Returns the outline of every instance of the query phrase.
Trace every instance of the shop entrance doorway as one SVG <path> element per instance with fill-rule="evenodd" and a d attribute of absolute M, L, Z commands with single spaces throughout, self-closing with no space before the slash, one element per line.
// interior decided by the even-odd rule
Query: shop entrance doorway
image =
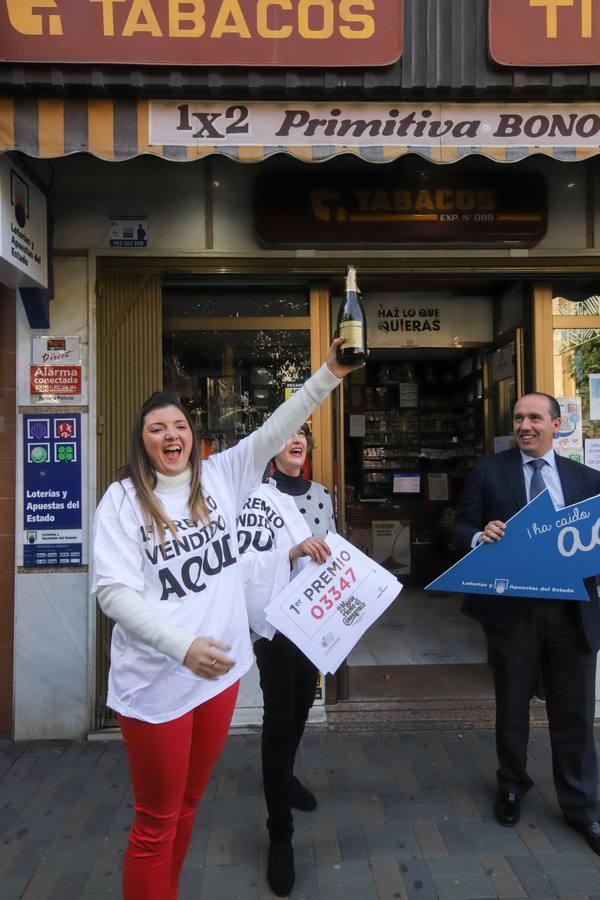
<path fill-rule="evenodd" d="M 499 298 L 489 297 L 488 341 L 466 340 L 456 327 L 459 316 L 452 319 L 454 327 L 445 346 L 411 346 L 399 326 L 400 347 L 381 346 L 376 313 L 389 308 L 383 300 L 367 313 L 371 351 L 366 367 L 349 378 L 337 409 L 340 470 L 340 518 L 349 540 L 397 576 L 404 588 L 398 599 L 366 633 L 350 655 L 337 680 L 337 702 L 328 707 L 328 722 L 347 727 L 350 719 L 380 727 L 397 726 L 398 722 L 462 724 L 492 722 L 494 713 L 493 689 L 484 636 L 479 624 L 461 614 L 462 596 L 425 591 L 426 586 L 460 557 L 452 544 L 451 528 L 465 480 L 481 455 L 509 446 L 512 403 L 521 390 L 523 371 L 523 333 L 520 325 L 494 338 Z M 426 302 L 412 304 L 412 308 L 438 308 L 429 293 Z"/>
<path fill-rule="evenodd" d="M 369 631 L 350 657 L 350 665 L 393 665 L 483 662 L 482 642 L 459 612 L 457 596 L 445 598 L 422 593 L 425 586 L 456 560 L 448 536 L 464 480 L 484 450 L 483 377 L 483 352 L 479 350 L 374 351 L 359 384 L 352 383 L 347 390 L 346 489 L 346 521 L 349 539 L 395 575 L 405 586 L 399 603 L 392 606 L 384 620 Z"/>

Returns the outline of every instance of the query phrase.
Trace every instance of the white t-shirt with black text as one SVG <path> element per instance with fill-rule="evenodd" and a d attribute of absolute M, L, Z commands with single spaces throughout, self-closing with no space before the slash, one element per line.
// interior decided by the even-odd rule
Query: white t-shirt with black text
<path fill-rule="evenodd" d="M 218 639 L 231 648 L 227 655 L 237 662 L 230 671 L 215 681 L 198 677 L 191 670 L 132 636 L 117 624 L 113 630 L 107 704 L 118 713 L 153 723 L 168 721 L 180 716 L 224 690 L 239 679 L 250 667 L 253 660 L 244 595 L 237 559 L 236 516 L 250 489 L 255 486 L 259 474 L 253 470 L 250 441 L 243 441 L 233 450 L 210 457 L 202 465 L 202 485 L 210 516 L 209 525 L 191 523 L 188 510 L 189 482 L 171 490 L 154 490 L 177 529 L 177 540 L 166 530 L 162 546 L 147 530 L 131 480 L 112 483 L 101 501 L 95 519 L 93 592 L 110 583 L 123 584 L 140 593 L 157 613 L 193 636 L 208 636 Z"/>

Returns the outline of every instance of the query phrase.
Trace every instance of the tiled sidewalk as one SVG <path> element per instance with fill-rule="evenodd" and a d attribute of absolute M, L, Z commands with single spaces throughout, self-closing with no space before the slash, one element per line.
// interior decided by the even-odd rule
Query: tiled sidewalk
<path fill-rule="evenodd" d="M 525 799 L 523 819 L 515 830 L 498 827 L 491 812 L 495 763 L 493 734 L 489 731 L 344 734 L 313 730 L 305 736 L 299 774 L 320 798 L 316 812 L 297 815 L 295 836 L 297 879 L 292 898 L 311 900 L 482 900 L 486 898 L 560 898 L 600 900 L 600 858 L 591 853 L 581 838 L 564 825 L 556 806 L 552 783 L 547 732 L 535 729 L 530 740 L 530 770 L 537 786 Z M 59 742 L 0 745 L 0 899 L 5 900 L 72 900 L 120 897 L 120 865 L 132 815 L 128 777 L 122 744 L 112 741 L 81 744 Z M 267 845 L 259 766 L 259 735 L 232 735 L 200 809 L 182 883 L 180 900 L 251 900 L 271 897 L 264 875 Z"/>

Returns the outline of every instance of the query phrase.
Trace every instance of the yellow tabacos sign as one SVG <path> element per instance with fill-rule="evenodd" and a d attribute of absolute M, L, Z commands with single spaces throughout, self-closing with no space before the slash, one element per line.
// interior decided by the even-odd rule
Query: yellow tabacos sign
<path fill-rule="evenodd" d="M 541 66 L 545 67 L 584 66 L 595 66 L 600 64 L 600 8 L 595 0 L 489 0 L 489 35 L 490 55 L 496 62 L 510 66 Z"/>
<path fill-rule="evenodd" d="M 0 0 L 0 60 L 29 61 L 188 65 L 285 66 L 362 66 L 387 65 L 397 60 L 402 53 L 403 0 Z"/>

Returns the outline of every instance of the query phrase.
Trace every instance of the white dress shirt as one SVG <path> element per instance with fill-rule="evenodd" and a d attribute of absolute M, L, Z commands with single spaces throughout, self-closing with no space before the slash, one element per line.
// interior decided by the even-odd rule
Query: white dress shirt
<path fill-rule="evenodd" d="M 565 504 L 563 491 L 557 466 L 555 450 L 551 449 L 541 457 L 547 464 L 541 468 L 542 477 L 547 488 L 555 508 L 562 508 Z M 527 498 L 530 499 L 530 487 L 534 472 L 534 468 L 528 464 L 534 457 L 529 456 L 520 450 L 522 460 L 526 491 Z"/>

